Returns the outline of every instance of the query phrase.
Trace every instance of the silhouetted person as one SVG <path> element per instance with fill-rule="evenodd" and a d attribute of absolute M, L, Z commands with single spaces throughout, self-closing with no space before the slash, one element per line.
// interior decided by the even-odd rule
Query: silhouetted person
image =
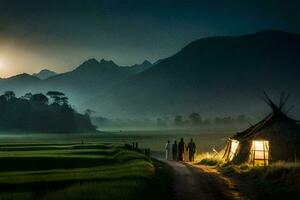
<path fill-rule="evenodd" d="M 166 152 L 166 160 L 171 160 L 171 145 L 169 140 L 166 144 L 165 148 Z"/>
<path fill-rule="evenodd" d="M 194 162 L 194 155 L 196 151 L 196 147 L 195 142 L 194 144 L 192 137 L 191 140 L 188 145 L 187 148 L 188 153 L 189 151 L 189 160 L 190 162 Z"/>
<path fill-rule="evenodd" d="M 179 161 L 183 161 L 184 159 L 185 144 L 183 140 L 183 139 L 182 137 L 178 145 L 178 159 Z"/>
<path fill-rule="evenodd" d="M 176 140 L 175 140 L 173 145 L 172 146 L 172 150 L 173 160 L 176 161 L 178 160 L 178 145 Z"/>

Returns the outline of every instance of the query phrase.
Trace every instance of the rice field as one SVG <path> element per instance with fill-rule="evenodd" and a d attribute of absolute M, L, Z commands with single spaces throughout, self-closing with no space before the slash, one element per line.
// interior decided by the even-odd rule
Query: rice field
<path fill-rule="evenodd" d="M 50 143 L 54 144 L 75 143 L 77 144 L 82 142 L 87 143 L 115 144 L 117 145 L 132 144 L 132 142 L 138 142 L 140 148 L 149 148 L 153 151 L 158 152 L 164 152 L 164 148 L 168 139 L 172 144 L 175 140 L 179 141 L 182 136 L 187 144 L 192 137 L 197 145 L 197 153 L 201 153 L 210 151 L 214 148 L 217 149 L 225 144 L 226 141 L 229 136 L 233 135 L 233 131 L 212 132 L 206 131 L 196 131 L 174 130 L 165 130 L 163 131 L 130 131 L 108 132 L 101 133 L 95 134 L 12 134 L 0 134 L 0 144 L 21 143 Z"/>
<path fill-rule="evenodd" d="M 34 138 L 26 136 L 23 136 L 22 142 L 19 136 L 8 142 L 1 141 L 0 148 L 0 199 L 104 199 L 139 199 L 145 192 L 155 177 L 155 164 L 143 154 L 125 148 L 124 145 L 120 145 L 109 143 L 81 143 L 67 142 L 62 140 L 64 136 L 56 139 L 56 143 L 51 143 L 51 136 L 47 144 L 45 140 L 38 139 L 38 135 Z"/>
<path fill-rule="evenodd" d="M 167 140 L 180 139 L 183 135 L 186 142 L 193 137 L 197 145 L 198 151 L 206 151 L 223 143 L 227 136 L 226 134 L 202 134 L 182 132 L 165 132 L 157 131 L 155 132 L 123 132 L 88 134 L 24 134 L 4 133 L 0 134 L 0 200 L 5 199 L 124 199 L 151 199 L 155 198 L 168 199 L 167 185 L 170 180 L 170 170 L 164 165 L 156 161 L 154 162 L 141 153 L 127 149 L 124 144 L 132 144 L 132 142 L 138 142 L 140 148 L 150 148 L 152 153 L 162 157 L 164 151 L 164 147 Z M 161 193 L 158 197 L 153 195 L 158 192 Z"/>

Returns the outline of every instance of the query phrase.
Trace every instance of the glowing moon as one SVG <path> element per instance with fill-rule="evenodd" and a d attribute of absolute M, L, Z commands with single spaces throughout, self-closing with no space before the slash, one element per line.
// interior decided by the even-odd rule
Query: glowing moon
<path fill-rule="evenodd" d="M 1 71 L 4 67 L 4 61 L 1 57 L 0 59 L 0 69 Z"/>
<path fill-rule="evenodd" d="M 5 69 L 5 64 L 4 60 L 0 57 L 0 78 L 2 78 L 6 76 L 6 75 L 5 72 L 6 74 Z"/>

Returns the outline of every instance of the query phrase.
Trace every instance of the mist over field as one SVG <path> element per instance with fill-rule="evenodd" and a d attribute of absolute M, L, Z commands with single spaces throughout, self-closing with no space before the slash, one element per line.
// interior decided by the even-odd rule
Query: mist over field
<path fill-rule="evenodd" d="M 300 195 L 300 32 L 300 1 L 288 0 L 245 0 L 241 1 L 165 0 L 0 0 L 0 200 L 212 200 L 256 200 L 297 199 Z"/>
<path fill-rule="evenodd" d="M 299 67 L 300 62 L 298 54 L 300 43 L 300 35 L 277 31 L 263 31 L 251 34 L 238 36 L 222 36 L 205 38 L 189 43 L 174 55 L 152 63 L 145 61 L 140 64 L 129 66 L 120 66 L 110 60 L 103 60 L 89 59 L 71 71 L 59 74 L 52 74 L 48 77 L 40 79 L 36 75 L 22 74 L 0 80 L 0 92 L 11 90 L 15 92 L 17 96 L 22 96 L 29 92 L 36 93 L 52 91 L 59 91 L 65 93 L 70 99 L 70 104 L 77 110 L 81 112 L 89 109 L 95 117 L 126 120 L 145 119 L 158 120 L 183 115 L 187 116 L 192 113 L 199 113 L 202 118 L 206 118 L 212 121 L 216 118 L 236 118 L 242 114 L 250 118 L 260 119 L 269 112 L 263 100 L 264 92 L 274 99 L 278 99 L 281 91 L 291 95 L 287 110 L 295 117 L 299 116 L 299 106 L 294 106 L 291 110 L 289 106 L 297 105 L 300 101 L 299 92 Z"/>

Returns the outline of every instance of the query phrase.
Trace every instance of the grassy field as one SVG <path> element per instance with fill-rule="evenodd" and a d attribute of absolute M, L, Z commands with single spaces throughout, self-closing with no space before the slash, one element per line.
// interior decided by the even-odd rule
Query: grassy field
<path fill-rule="evenodd" d="M 85 143 L 104 143 L 110 144 L 123 145 L 126 143 L 130 144 L 133 142 L 138 142 L 140 148 L 150 148 L 152 152 L 156 152 L 164 153 L 165 149 L 165 145 L 168 140 L 170 140 L 172 144 L 175 140 L 179 141 L 181 137 L 184 138 L 185 143 L 189 142 L 190 138 L 193 138 L 197 146 L 197 154 L 205 152 L 212 151 L 212 148 L 218 149 L 218 147 L 224 147 L 226 140 L 232 133 L 231 131 L 224 131 L 214 132 L 204 131 L 176 130 L 164 130 L 162 131 L 123 131 L 94 134 L 86 133 L 88 134 L 18 134 L 12 133 L 6 134 L 4 133 L 0 134 L 0 144 L 21 143 L 51 143 L 55 144 L 72 143 L 79 143 L 82 141 Z"/>
<path fill-rule="evenodd" d="M 225 165 L 221 168 L 221 172 L 225 174 L 232 175 L 235 177 L 239 177 L 241 182 L 243 180 L 245 191 L 250 196 L 255 194 L 256 199 L 294 199 L 295 197 L 300 195 L 300 163 L 295 163 L 277 162 L 265 167 L 251 166 L 246 164 L 238 165 Z M 249 187 L 257 193 L 247 190 Z"/>
<path fill-rule="evenodd" d="M 59 140 L 49 137 L 48 140 L 41 136 L 43 139 L 37 137 L 20 136 L 8 141 L 3 139 L 0 144 L 0 199 L 108 199 L 152 199 L 154 194 L 158 192 L 162 193 L 161 197 L 167 200 L 168 194 L 166 186 L 171 176 L 169 171 L 166 166 L 156 161 L 152 162 L 147 157 L 140 153 L 125 148 L 124 145 L 108 143 L 101 143 L 88 141 L 83 144 L 75 141 L 81 141 L 81 136 L 71 137 L 69 142 L 63 138 L 68 136 L 62 136 Z"/>
<path fill-rule="evenodd" d="M 138 142 L 140 148 L 150 148 L 152 155 L 164 156 L 164 147 L 167 140 L 179 140 L 182 136 L 187 142 L 192 136 L 196 142 L 198 152 L 209 151 L 212 147 L 216 147 L 224 142 L 228 134 L 224 133 L 213 134 L 209 133 L 201 134 L 197 132 L 179 131 L 139 131 L 90 134 L 55 134 L 1 133 L 0 138 L 0 200 L 5 199 L 170 199 L 168 184 L 170 186 L 171 171 L 167 166 L 157 161 L 151 161 L 142 154 L 123 148 L 126 143 Z"/>
<path fill-rule="evenodd" d="M 238 165 L 223 162 L 222 160 L 214 159 L 209 159 L 207 158 L 200 161 L 200 164 L 204 165 L 208 165 L 212 167 L 217 169 L 223 174 L 233 179 L 240 185 L 240 189 L 251 199 L 294 199 L 295 197 L 300 195 L 300 163 L 276 162 L 268 166 L 253 166 L 246 163 Z"/>

